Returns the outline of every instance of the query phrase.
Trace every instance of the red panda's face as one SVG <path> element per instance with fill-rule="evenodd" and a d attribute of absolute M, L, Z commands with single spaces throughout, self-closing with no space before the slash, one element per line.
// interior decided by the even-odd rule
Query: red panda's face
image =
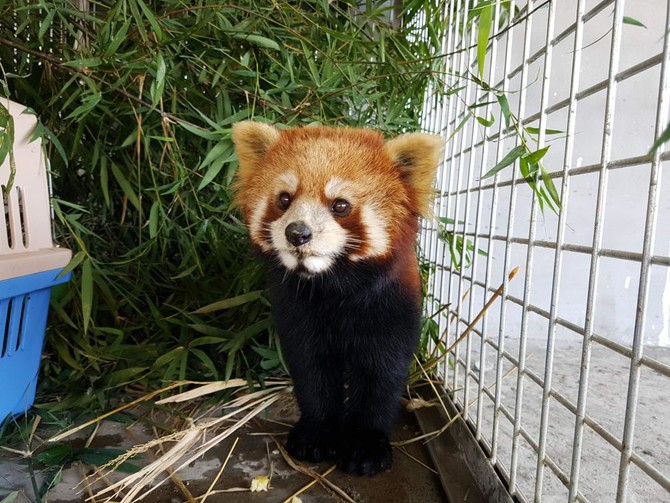
<path fill-rule="evenodd" d="M 432 181 L 442 143 L 439 138 L 422 134 L 408 134 L 385 143 L 381 135 L 371 130 L 317 127 L 299 128 L 280 131 L 268 125 L 244 121 L 233 127 L 233 138 L 240 163 L 237 200 L 242 207 L 252 242 L 265 252 L 275 254 L 286 269 L 310 276 L 327 272 L 339 258 L 357 262 L 374 259 L 381 260 L 390 255 L 399 239 L 414 239 L 416 216 L 427 212 L 430 199 Z"/>

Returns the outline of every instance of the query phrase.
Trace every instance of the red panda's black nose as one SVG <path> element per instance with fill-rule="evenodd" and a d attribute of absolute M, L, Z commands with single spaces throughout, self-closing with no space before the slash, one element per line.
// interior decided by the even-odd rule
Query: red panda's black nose
<path fill-rule="evenodd" d="M 285 231 L 285 235 L 288 241 L 293 245 L 297 247 L 306 243 L 310 241 L 312 237 L 312 232 L 310 228 L 303 222 L 293 222 L 286 227 Z"/>

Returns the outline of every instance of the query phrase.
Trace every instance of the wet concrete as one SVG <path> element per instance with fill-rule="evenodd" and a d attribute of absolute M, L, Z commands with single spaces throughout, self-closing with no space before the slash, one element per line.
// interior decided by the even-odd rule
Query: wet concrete
<path fill-rule="evenodd" d="M 184 486 L 169 480 L 142 501 L 160 503 L 177 503 L 189 500 L 188 493 L 196 500 L 207 492 L 229 453 L 235 439 L 239 439 L 223 472 L 207 502 L 282 502 L 311 482 L 314 478 L 294 470 L 284 459 L 275 442 L 282 443 L 296 415 L 283 404 L 276 404 L 265 415 L 239 431 L 190 465 L 179 471 L 176 475 Z M 446 501 L 439 479 L 435 474 L 426 447 L 420 441 L 394 448 L 394 464 L 391 470 L 373 477 L 363 477 L 345 474 L 336 469 L 326 478 L 344 491 L 356 502 L 367 503 L 438 503 Z M 50 503 L 83 502 L 98 490 L 121 478 L 125 474 L 113 473 L 93 484 L 88 477 L 96 467 L 77 461 L 64 468 L 57 481 L 43 500 Z M 0 455 L 0 499 L 14 491 L 19 491 L 18 503 L 36 501 L 27 461 L 16 454 L 4 452 Z M 155 437 L 151 430 L 139 423 L 129 428 L 106 420 L 100 427 L 91 443 L 90 447 L 126 449 Z M 316 483 L 298 496 L 303 503 L 320 503 L 344 501 L 333 490 Z M 403 411 L 392 437 L 394 441 L 410 439 L 420 434 L 414 415 Z M 251 481 L 256 477 L 271 475 L 269 492 L 249 492 Z M 305 465 L 322 475 L 332 466 L 327 463 Z M 91 429 L 71 441 L 75 447 L 81 446 L 86 436 L 91 434 Z M 38 470 L 34 474 L 38 488 L 49 474 Z M 138 464 L 146 464 L 152 460 L 146 454 L 142 461 L 134 460 Z"/>

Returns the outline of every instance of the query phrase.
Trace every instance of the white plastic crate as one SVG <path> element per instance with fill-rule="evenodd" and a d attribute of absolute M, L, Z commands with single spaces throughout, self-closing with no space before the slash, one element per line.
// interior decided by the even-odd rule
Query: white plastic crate
<path fill-rule="evenodd" d="M 54 247 L 51 229 L 51 215 L 47 166 L 40 139 L 30 140 L 38 122 L 34 114 L 26 113 L 26 107 L 0 97 L 0 103 L 7 108 L 14 121 L 14 139 L 13 152 L 16 170 L 12 181 L 9 155 L 0 166 L 0 386 L 0 423 L 6 416 L 24 413 L 33 403 L 44 339 L 51 287 L 69 280 L 69 274 L 58 277 L 71 258 L 71 250 Z"/>

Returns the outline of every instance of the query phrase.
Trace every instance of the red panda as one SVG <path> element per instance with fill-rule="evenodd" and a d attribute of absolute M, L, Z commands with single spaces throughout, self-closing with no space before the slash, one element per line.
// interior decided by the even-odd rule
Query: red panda
<path fill-rule="evenodd" d="M 419 216 L 429 215 L 433 181 L 443 142 L 438 136 L 411 132 L 385 142 L 381 134 L 370 129 L 309 127 L 280 130 L 266 124 L 244 121 L 233 126 L 232 136 L 239 162 L 235 196 L 248 227 L 250 240 L 269 270 L 273 315 L 284 356 L 292 376 L 301 417 L 288 436 L 287 449 L 296 458 L 313 462 L 335 459 L 344 472 L 371 475 L 389 469 L 393 460 L 389 439 L 410 362 L 420 334 L 421 288 L 415 245 Z"/>

